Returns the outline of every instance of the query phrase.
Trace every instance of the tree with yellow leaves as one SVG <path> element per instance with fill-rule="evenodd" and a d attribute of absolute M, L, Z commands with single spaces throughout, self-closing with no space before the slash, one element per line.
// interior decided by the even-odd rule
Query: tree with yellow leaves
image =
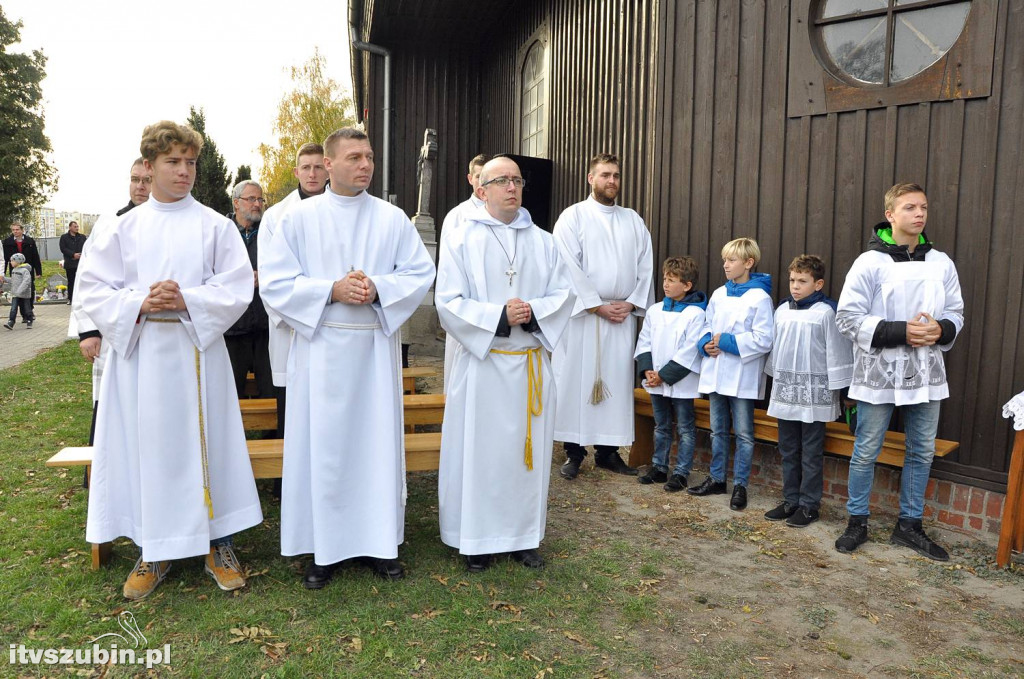
<path fill-rule="evenodd" d="M 262 188 L 270 206 L 283 198 L 297 186 L 293 171 L 298 149 L 307 142 L 322 142 L 335 129 L 356 124 L 351 97 L 333 80 L 325 74 L 325 58 L 316 49 L 313 55 L 304 65 L 290 68 L 291 77 L 296 88 L 281 99 L 273 133 L 278 137 L 276 145 L 260 144 L 259 151 L 262 161 L 260 176 Z"/>

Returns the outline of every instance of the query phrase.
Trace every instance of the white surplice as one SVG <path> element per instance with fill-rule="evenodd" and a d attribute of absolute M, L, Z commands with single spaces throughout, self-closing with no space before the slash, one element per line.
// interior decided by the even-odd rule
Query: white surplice
<path fill-rule="evenodd" d="M 711 295 L 706 312 L 704 332 L 714 335 L 728 333 L 733 335 L 740 353 L 736 355 L 723 350 L 717 357 L 703 356 L 698 390 L 704 394 L 715 393 L 726 396 L 748 399 L 763 399 L 767 379 L 763 371 L 767 355 L 771 349 L 774 335 L 773 306 L 771 298 L 765 290 L 753 287 L 737 296 L 728 295 L 726 286 L 721 286 Z"/>
<path fill-rule="evenodd" d="M 634 439 L 633 420 L 633 357 L 637 320 L 654 301 L 652 244 L 649 230 L 636 212 L 624 207 L 603 205 L 591 197 L 564 210 L 556 223 L 553 233 L 569 272 L 576 300 L 568 327 L 553 355 L 553 367 L 558 388 L 555 438 L 560 441 L 611 446 L 631 445 Z M 632 303 L 636 309 L 620 324 L 614 324 L 586 311 L 614 299 Z M 596 406 L 590 402 L 598 373 L 607 387 L 607 397 Z"/>
<path fill-rule="evenodd" d="M 842 412 L 839 390 L 850 385 L 853 369 L 852 343 L 840 333 L 835 322 L 835 311 L 828 303 L 819 301 L 804 309 L 794 309 L 787 303 L 776 309 L 774 342 L 765 367 L 765 373 L 774 379 L 767 413 L 775 418 L 808 423 L 834 421 Z"/>
<path fill-rule="evenodd" d="M 534 225 L 524 209 L 509 226 L 493 218 L 482 206 L 460 227 L 443 240 L 435 297 L 442 327 L 458 341 L 446 402 L 439 477 L 439 510 L 442 541 L 468 555 L 498 553 L 537 547 L 544 536 L 553 435 L 556 391 L 548 356 L 564 329 L 571 311 L 572 299 L 568 277 L 551 236 Z M 516 296 L 529 303 L 540 331 L 530 333 L 515 325 L 507 338 L 496 336 L 505 303 Z M 531 419 L 532 469 L 526 468 L 525 457 L 530 360 L 536 371 L 538 355 L 542 366 L 537 377 L 542 394 L 540 411 Z M 533 355 L 495 353 L 491 350 L 522 352 L 539 347 Z M 509 266 L 517 272 L 509 285 Z"/>
<path fill-rule="evenodd" d="M 395 558 L 404 534 L 405 470 L 399 327 L 414 313 L 434 279 L 435 267 L 414 226 L 400 209 L 365 192 L 353 197 L 340 196 L 330 190 L 300 202 L 284 213 L 266 251 L 260 276 L 262 300 L 295 331 L 288 360 L 281 522 L 281 551 L 284 556 L 312 553 L 317 564 L 326 565 L 357 556 Z M 333 283 L 345 277 L 350 270 L 361 270 L 375 283 L 379 299 L 369 306 L 330 303 Z"/>
<path fill-rule="evenodd" d="M 288 353 L 291 342 L 292 330 L 277 313 L 264 302 L 269 322 L 269 355 L 272 372 L 272 380 L 275 387 L 282 387 L 286 385 Z M 296 189 L 266 211 L 262 217 L 257 235 L 257 271 L 261 270 L 266 257 L 264 250 L 272 247 L 271 241 L 280 220 L 289 209 L 301 201 L 300 190 Z"/>
<path fill-rule="evenodd" d="M 870 345 L 879 322 L 915 320 L 922 311 L 935 319 L 952 321 L 958 337 L 964 325 L 964 304 L 958 276 L 954 263 L 944 252 L 933 249 L 926 253 L 924 261 L 895 262 L 889 254 L 873 250 L 862 253 L 854 262 L 846 278 L 838 305 L 837 322 L 839 329 L 854 344 L 854 371 L 849 393 L 851 399 L 876 404 L 893 403 L 898 406 L 946 399 L 949 393 L 943 354 L 951 349 L 955 342 L 921 347 L 904 346 L 879 348 Z"/>
<path fill-rule="evenodd" d="M 208 554 L 210 540 L 230 535 L 263 521 L 223 334 L 242 314 L 253 295 L 251 265 L 234 223 L 187 196 L 179 202 L 163 203 L 151 198 L 90 239 L 93 243 L 79 270 L 76 296 L 81 295 L 83 310 L 101 331 L 103 343 L 110 346 L 99 401 L 86 535 L 88 542 L 101 543 L 125 535 L 140 545 L 146 562 Z M 169 279 L 178 282 L 188 311 L 162 312 L 140 317 L 139 311 L 152 283 Z M 208 473 L 213 519 L 204 498 L 203 441 L 208 456 Z"/>
<path fill-rule="evenodd" d="M 439 264 L 444 252 L 443 244 L 447 237 L 461 226 L 467 217 L 483 205 L 483 201 L 472 196 L 448 212 L 443 221 L 440 236 L 440 245 L 438 253 Z M 447 387 L 450 375 L 450 371 L 458 344 L 457 340 L 450 334 L 446 332 L 443 371 L 442 393 L 447 393 Z"/>
<path fill-rule="evenodd" d="M 650 351 L 654 370 L 659 372 L 668 362 L 673 362 L 690 371 L 684 378 L 670 385 L 666 383 L 653 387 L 643 381 L 644 389 L 650 393 L 670 398 L 691 399 L 700 397 L 698 387 L 701 357 L 696 345 L 703 332 L 705 312 L 698 304 L 687 305 L 682 311 L 671 312 L 665 311 L 661 301 L 648 308 L 636 346 L 635 358 Z"/>

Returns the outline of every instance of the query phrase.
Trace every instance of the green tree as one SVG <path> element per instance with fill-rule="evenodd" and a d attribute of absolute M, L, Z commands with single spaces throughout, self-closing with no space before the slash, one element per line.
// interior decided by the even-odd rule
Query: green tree
<path fill-rule="evenodd" d="M 228 171 L 224 157 L 219 152 L 216 144 L 206 133 L 205 111 L 201 108 L 197 111 L 194 107 L 190 107 L 190 114 L 186 123 L 203 136 L 204 144 L 197 163 L 195 183 L 192 190 L 193 197 L 201 203 L 222 214 L 227 215 L 233 210 L 229 194 L 231 176 Z"/>
<path fill-rule="evenodd" d="M 337 83 L 326 75 L 326 60 L 316 49 L 313 56 L 302 66 L 290 68 L 291 79 L 296 88 L 282 98 L 273 130 L 278 139 L 275 145 L 261 144 L 259 150 L 262 160 L 260 180 L 269 204 L 279 201 L 295 188 L 296 182 L 292 172 L 295 165 L 295 154 L 302 145 L 309 142 L 322 142 L 335 129 L 356 124 L 351 97 Z"/>
<path fill-rule="evenodd" d="M 0 8 L 0 236 L 8 234 L 11 221 L 20 217 L 28 217 L 30 210 L 43 204 L 51 193 L 57 189 L 58 173 L 47 161 L 46 154 L 51 151 L 50 141 L 44 132 L 45 121 L 41 104 L 42 94 L 41 82 L 45 75 L 46 58 L 40 50 L 34 50 L 31 54 L 9 53 L 6 48 L 19 42 L 22 22 L 11 23 Z"/>
<path fill-rule="evenodd" d="M 232 186 L 244 180 L 251 180 L 252 176 L 251 167 L 248 165 L 241 165 L 237 170 L 233 181 Z"/>

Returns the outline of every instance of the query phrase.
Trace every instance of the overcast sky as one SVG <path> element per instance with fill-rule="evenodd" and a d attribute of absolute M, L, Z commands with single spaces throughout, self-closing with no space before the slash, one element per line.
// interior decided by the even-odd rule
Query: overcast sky
<path fill-rule="evenodd" d="M 275 142 L 272 128 L 281 96 L 292 89 L 286 69 L 307 62 L 317 47 L 327 60 L 328 74 L 346 89 L 350 88 L 346 0 L 306 0 L 296 5 L 280 1 L 175 0 L 171 2 L 108 0 L 0 0 L 0 6 L 10 21 L 22 20 L 21 43 L 8 50 L 22 52 L 41 48 L 48 60 L 43 84 L 46 130 L 53 148 L 52 161 L 60 175 L 60 188 L 46 204 L 54 209 L 105 214 L 127 203 L 130 164 L 139 154 L 140 133 L 147 124 L 166 118 L 184 123 L 192 106 L 205 108 L 208 135 L 216 142 L 232 173 L 242 164 L 252 165 L 254 177 L 258 171 L 258 144 Z"/>

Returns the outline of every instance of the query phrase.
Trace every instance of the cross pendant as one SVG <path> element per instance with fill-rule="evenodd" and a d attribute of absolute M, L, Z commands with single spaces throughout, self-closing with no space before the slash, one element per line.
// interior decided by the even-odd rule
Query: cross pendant
<path fill-rule="evenodd" d="M 513 277 L 518 274 L 510 264 L 508 269 L 503 273 L 509 277 L 509 284 L 511 288 L 513 281 Z"/>

